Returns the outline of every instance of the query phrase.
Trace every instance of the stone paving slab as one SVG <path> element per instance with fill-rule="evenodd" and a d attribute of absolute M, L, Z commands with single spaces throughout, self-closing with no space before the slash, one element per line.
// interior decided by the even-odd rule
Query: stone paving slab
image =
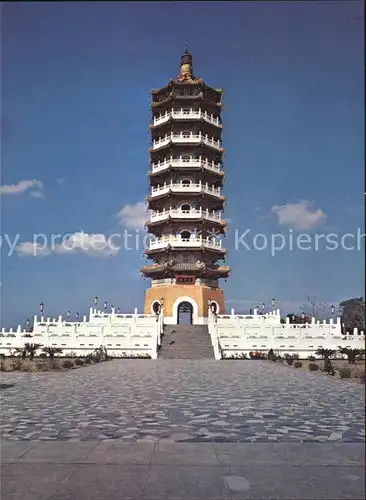
<path fill-rule="evenodd" d="M 173 360 L 115 360 L 110 362 L 61 373 L 2 373 L 2 379 L 15 385 L 1 391 L 2 399 L 1 436 L 8 440 L 87 441 L 109 439 L 129 442 L 169 440 L 173 442 L 328 442 L 365 442 L 364 387 L 357 383 L 284 367 L 264 361 Z"/>
<path fill-rule="evenodd" d="M 25 453 L 19 449 L 19 458 L 14 458 L 14 449 L 7 448 L 8 454 L 2 457 L 6 466 L 2 468 L 1 487 L 2 498 L 12 500 L 119 500 L 185 499 L 189 500 L 242 499 L 362 499 L 365 494 L 364 465 L 364 444 L 274 444 L 255 443 L 251 444 L 213 443 L 129 443 L 105 441 L 93 443 L 73 443 L 55 442 L 53 450 L 42 441 Z M 86 452 L 85 444 L 93 446 Z M 71 451 L 67 455 L 68 445 Z"/>
<path fill-rule="evenodd" d="M 266 362 L 168 361 L 120 360 L 62 373 L 3 373 L 2 378 L 15 385 L 1 391 L 1 498 L 7 500 L 133 500 L 298 499 L 359 499 L 365 496 L 364 473 L 365 459 L 364 386 L 319 375 L 285 368 Z"/>

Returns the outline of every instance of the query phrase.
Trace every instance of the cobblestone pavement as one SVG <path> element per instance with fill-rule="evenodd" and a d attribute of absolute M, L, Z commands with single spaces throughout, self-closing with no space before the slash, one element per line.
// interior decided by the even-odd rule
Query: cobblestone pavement
<path fill-rule="evenodd" d="M 114 360 L 109 362 L 66 372 L 50 373 L 3 373 L 3 382 L 14 383 L 13 387 L 2 390 L 1 431 L 2 438 L 8 440 L 41 440 L 86 441 L 98 440 L 149 441 L 167 440 L 185 442 L 354 442 L 364 442 L 364 386 L 347 380 L 340 380 L 263 361 Z"/>

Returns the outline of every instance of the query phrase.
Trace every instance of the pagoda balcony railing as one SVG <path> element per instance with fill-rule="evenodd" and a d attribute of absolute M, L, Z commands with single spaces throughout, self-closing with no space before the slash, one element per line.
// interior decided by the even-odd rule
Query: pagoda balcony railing
<path fill-rule="evenodd" d="M 178 168 L 187 167 L 191 167 L 204 168 L 212 171 L 219 172 L 221 171 L 221 164 L 219 163 L 211 162 L 206 159 L 200 158 L 187 158 L 183 157 L 175 158 L 171 157 L 161 161 L 152 163 L 152 172 L 154 173 L 168 169 L 169 167 Z"/>
<path fill-rule="evenodd" d="M 221 142 L 201 133 L 197 134 L 189 133 L 185 133 L 175 134 L 171 133 L 170 135 L 166 135 L 159 139 L 153 141 L 152 149 L 155 150 L 162 148 L 170 143 L 181 144 L 198 144 L 202 143 L 207 145 L 217 150 L 222 151 Z"/>
<path fill-rule="evenodd" d="M 205 111 L 192 109 L 173 109 L 169 112 L 155 116 L 154 116 L 152 125 L 157 126 L 168 122 L 171 118 L 180 120 L 192 119 L 203 120 L 207 122 L 222 128 L 219 118 Z"/>
<path fill-rule="evenodd" d="M 198 219 L 203 218 L 212 221 L 216 222 L 220 222 L 222 217 L 221 212 L 210 212 L 207 210 L 198 209 L 194 210 L 168 209 L 170 210 L 156 211 L 151 213 L 150 218 L 150 222 L 156 222 L 165 220 L 169 218 L 194 219 Z"/>
<path fill-rule="evenodd" d="M 170 182 L 172 183 L 166 183 L 163 185 L 159 185 L 151 188 L 151 197 L 158 196 L 163 194 L 167 194 L 170 192 L 193 193 L 205 193 L 210 194 L 214 196 L 221 197 L 221 188 L 219 187 L 210 186 L 201 182 L 197 183 L 188 183 L 183 182 L 177 183 Z"/>
<path fill-rule="evenodd" d="M 218 239 L 212 238 L 202 238 L 202 236 L 198 236 L 189 238 L 182 238 L 179 236 L 172 236 L 172 235 L 155 239 L 150 241 L 149 245 L 149 249 L 152 250 L 168 247 L 169 245 L 172 247 L 181 247 L 198 248 L 202 246 L 218 250 L 222 250 L 222 241 Z"/>

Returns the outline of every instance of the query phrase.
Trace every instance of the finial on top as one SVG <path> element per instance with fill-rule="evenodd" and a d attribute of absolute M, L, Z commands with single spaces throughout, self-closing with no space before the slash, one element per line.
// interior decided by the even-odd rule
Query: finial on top
<path fill-rule="evenodd" d="M 189 54 L 188 47 L 188 43 L 186 40 L 185 45 L 185 52 L 183 53 L 188 54 Z"/>

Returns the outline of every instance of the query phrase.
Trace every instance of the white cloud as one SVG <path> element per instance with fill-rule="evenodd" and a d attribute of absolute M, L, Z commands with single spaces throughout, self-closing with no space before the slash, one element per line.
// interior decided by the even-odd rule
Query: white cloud
<path fill-rule="evenodd" d="M 21 256 L 27 256 L 31 255 L 36 256 L 46 256 L 50 254 L 51 252 L 48 247 L 44 248 L 40 243 L 34 242 L 23 242 L 21 243 L 15 247 L 16 252 Z"/>
<path fill-rule="evenodd" d="M 148 213 L 147 211 L 145 202 L 139 202 L 133 205 L 125 205 L 116 215 L 121 225 L 127 228 L 134 229 L 143 229 L 146 221 L 148 217 Z"/>
<path fill-rule="evenodd" d="M 20 256 L 47 256 L 53 254 L 85 254 L 92 257 L 108 257 L 117 255 L 121 248 L 121 240 L 115 240 L 110 236 L 106 236 L 102 234 L 89 234 L 82 231 L 67 235 L 62 238 L 55 236 L 53 241 L 48 241 L 45 234 L 42 241 L 23 242 L 18 245 L 15 249 Z"/>
<path fill-rule="evenodd" d="M 17 184 L 0 186 L 0 193 L 9 195 L 14 194 L 18 194 L 23 193 L 28 190 L 31 190 L 31 194 L 35 197 L 40 197 L 39 195 L 34 196 L 33 192 L 34 193 L 43 191 L 43 185 L 41 181 L 34 179 L 30 180 L 23 180 L 18 182 Z"/>
<path fill-rule="evenodd" d="M 44 192 L 43 191 L 35 190 L 30 192 L 30 196 L 34 198 L 45 198 Z"/>
<path fill-rule="evenodd" d="M 297 229 L 307 230 L 324 224 L 327 216 L 320 208 L 314 208 L 313 203 L 305 200 L 297 203 L 280 205 L 276 205 L 271 208 L 271 212 L 277 215 L 279 224 L 282 225 L 290 226 Z"/>

